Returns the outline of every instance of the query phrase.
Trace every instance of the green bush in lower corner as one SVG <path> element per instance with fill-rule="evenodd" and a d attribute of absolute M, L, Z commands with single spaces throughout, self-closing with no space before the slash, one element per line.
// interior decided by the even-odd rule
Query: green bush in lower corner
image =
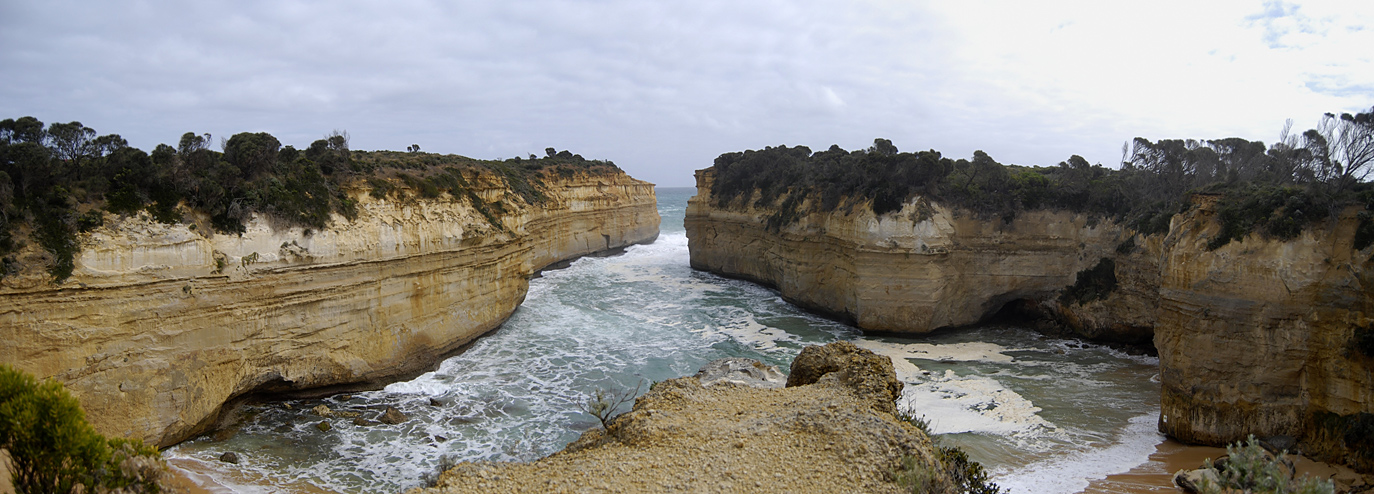
<path fill-rule="evenodd" d="M 10 455 L 9 466 L 16 494 L 93 492 L 157 493 L 163 490 L 161 482 L 167 475 L 167 468 L 155 449 L 136 440 L 108 439 L 96 432 L 87 422 L 77 400 L 70 395 L 60 383 L 51 380 L 40 382 L 24 372 L 0 363 L 0 448 L 6 449 Z"/>
<path fill-rule="evenodd" d="M 999 494 L 1003 492 L 997 484 L 989 480 L 987 473 L 982 465 L 970 459 L 964 451 L 957 447 L 940 447 L 938 439 L 931 433 L 929 419 L 902 412 L 898 414 L 899 419 L 912 425 L 930 437 L 935 450 L 935 457 L 953 485 L 955 492 L 973 494 Z M 936 484 L 937 475 L 924 465 L 915 456 L 904 455 L 898 470 L 892 473 L 897 484 L 914 493 L 931 492 L 945 490 Z"/>
<path fill-rule="evenodd" d="M 1332 494 L 1335 486 L 1328 480 L 1322 480 L 1306 476 L 1294 477 L 1292 463 L 1284 452 L 1275 457 L 1266 452 L 1252 434 L 1244 445 L 1239 442 L 1227 446 L 1228 458 L 1223 467 L 1219 468 L 1213 464 L 1210 458 L 1204 463 L 1204 468 L 1216 468 L 1221 486 L 1204 481 L 1199 492 L 1208 493 L 1243 492 L 1261 494 Z"/>

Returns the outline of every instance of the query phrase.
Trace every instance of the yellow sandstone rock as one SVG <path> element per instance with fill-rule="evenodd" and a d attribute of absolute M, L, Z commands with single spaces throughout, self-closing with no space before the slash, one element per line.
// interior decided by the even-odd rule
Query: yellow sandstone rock
<path fill-rule="evenodd" d="M 135 438 L 167 447 L 211 426 L 226 401 L 249 392 L 297 390 L 336 385 L 375 385 L 432 368 L 439 359 L 502 323 L 523 300 L 531 274 L 555 261 L 656 239 L 659 223 L 653 186 L 616 171 L 547 179 L 548 202 L 528 207 L 511 200 L 497 216 L 499 228 L 461 199 L 378 200 L 357 189 L 350 194 L 361 203 L 354 222 L 335 215 L 330 229 L 273 228 L 265 218 L 254 218 L 244 235 L 207 235 L 184 224 L 162 225 L 141 217 L 117 218 L 87 235 L 73 277 L 59 288 L 9 279 L 0 294 L 0 360 L 38 376 L 60 379 L 80 400 L 92 424 L 103 434 Z M 509 193 L 500 177 L 485 176 L 474 182 L 482 198 L 492 202 Z"/>

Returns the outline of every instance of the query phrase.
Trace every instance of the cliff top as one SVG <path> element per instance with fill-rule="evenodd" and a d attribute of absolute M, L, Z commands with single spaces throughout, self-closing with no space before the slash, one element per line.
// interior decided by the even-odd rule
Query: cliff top
<path fill-rule="evenodd" d="M 220 141 L 221 151 L 211 150 L 212 136 L 187 132 L 176 145 L 160 144 L 150 152 L 131 147 L 117 134 L 102 135 L 78 122 L 44 124 L 31 116 L 0 121 L 0 278 L 42 263 L 57 285 L 70 276 L 81 247 L 76 235 L 102 226 L 106 213 L 129 216 L 145 212 L 163 224 L 198 222 L 202 233 L 242 234 L 254 213 L 269 216 L 275 224 L 318 230 L 328 229 L 336 214 L 350 221 L 358 215 L 358 194 L 366 192 L 378 198 L 437 197 L 447 194 L 459 201 L 467 201 L 486 215 L 545 201 L 546 181 L 584 175 L 625 175 L 612 161 L 588 160 L 570 152 L 547 148 L 544 157 L 515 158 L 499 161 L 421 152 L 418 145 L 411 145 L 406 152 L 349 150 L 349 135 L 337 131 L 299 150 L 267 133 L 240 133 Z M 479 195 L 493 188 L 506 189 L 509 193 Z"/>
<path fill-rule="evenodd" d="M 913 198 L 958 207 L 987 218 L 1009 221 L 1024 210 L 1059 209 L 1113 219 L 1147 235 L 1166 231 L 1173 215 L 1189 207 L 1189 195 L 1196 192 L 1219 193 L 1225 227 L 1212 249 L 1253 231 L 1284 239 L 1294 238 L 1306 226 L 1335 216 L 1334 212 L 1353 204 L 1374 210 L 1374 189 L 1364 180 L 1374 168 L 1374 110 L 1360 114 L 1327 115 L 1316 129 L 1283 137 L 1272 145 L 1238 138 L 1135 140 L 1124 151 L 1119 170 L 1091 164 L 1077 154 L 1051 167 L 1003 165 L 981 150 L 968 159 L 951 159 L 936 151 L 900 152 L 890 140 L 879 138 L 867 149 L 847 151 L 837 146 L 815 152 L 804 146 L 782 146 L 722 154 L 713 162 L 714 178 L 709 187 L 714 206 L 725 208 L 759 207 L 778 211 L 767 223 L 772 230 L 788 225 L 806 213 L 869 208 L 877 215 L 898 211 Z M 1374 220 L 1366 220 L 1364 246 L 1374 242 Z"/>

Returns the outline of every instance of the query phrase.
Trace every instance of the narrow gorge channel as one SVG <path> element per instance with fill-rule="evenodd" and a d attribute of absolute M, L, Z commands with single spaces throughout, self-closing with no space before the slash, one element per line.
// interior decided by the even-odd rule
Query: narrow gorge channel
<path fill-rule="evenodd" d="M 459 460 L 527 461 L 556 451 L 597 423 L 573 404 L 596 387 L 624 387 L 691 374 L 709 360 L 733 356 L 755 358 L 784 368 L 804 345 L 844 340 L 892 357 L 906 386 L 901 406 L 930 419 L 934 430 L 991 468 L 998 483 L 1014 492 L 1079 492 L 1094 480 L 1143 464 L 1163 438 L 1156 430 L 1159 386 L 1153 379 L 1158 360 L 1074 340 L 1055 339 L 1015 326 L 992 326 L 912 338 L 865 337 L 852 327 L 809 314 L 783 301 L 775 291 L 690 269 L 682 217 L 693 188 L 657 190 L 663 231 L 654 244 L 633 246 L 617 257 L 587 257 L 533 280 L 526 300 L 506 323 L 430 373 L 374 391 L 248 406 L 245 421 L 230 438 L 200 437 L 167 450 L 170 462 L 210 489 L 237 492 L 393 492 L 420 485 L 444 455 Z M 346 419 L 331 419 L 333 429 L 321 433 L 310 409 L 322 403 L 332 409 L 377 410 L 393 405 L 411 418 L 400 425 L 356 426 Z M 217 458 L 228 450 L 238 453 L 239 464 L 224 463 Z"/>

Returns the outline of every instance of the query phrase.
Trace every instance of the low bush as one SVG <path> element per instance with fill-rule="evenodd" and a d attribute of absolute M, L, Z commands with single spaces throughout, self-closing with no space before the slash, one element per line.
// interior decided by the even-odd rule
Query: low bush
<path fill-rule="evenodd" d="M 86 421 L 78 402 L 59 383 L 50 380 L 39 382 L 30 375 L 0 363 L 0 447 L 10 452 L 9 468 L 16 493 L 124 492 L 131 493 L 155 493 L 163 491 L 168 472 L 156 449 L 135 441 L 108 439 L 97 433 Z"/>
<path fill-rule="evenodd" d="M 1210 458 L 1204 463 L 1204 468 L 1214 468 L 1218 470 L 1220 486 L 1205 480 L 1200 487 L 1201 492 L 1206 494 L 1232 492 L 1242 492 L 1260 494 L 1329 494 L 1334 492 L 1334 485 L 1328 480 L 1321 480 L 1305 476 L 1294 478 L 1292 463 L 1284 452 L 1274 457 L 1265 450 L 1252 434 L 1244 444 L 1238 442 L 1227 446 L 1228 459 L 1222 466 L 1215 465 Z"/>

